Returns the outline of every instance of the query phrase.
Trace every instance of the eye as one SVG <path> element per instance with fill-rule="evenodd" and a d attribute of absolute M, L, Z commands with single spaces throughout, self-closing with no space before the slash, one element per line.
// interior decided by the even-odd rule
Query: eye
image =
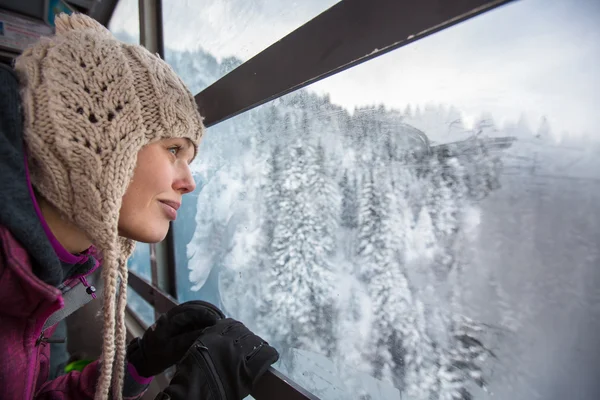
<path fill-rule="evenodd" d="M 167 149 L 170 153 L 171 151 L 173 155 L 177 156 L 177 155 L 181 148 L 182 147 L 178 145 L 176 146 L 172 146 Z"/>

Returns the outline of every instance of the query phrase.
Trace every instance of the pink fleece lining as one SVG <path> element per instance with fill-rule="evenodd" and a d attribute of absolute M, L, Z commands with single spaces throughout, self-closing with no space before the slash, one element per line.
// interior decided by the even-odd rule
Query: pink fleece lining
<path fill-rule="evenodd" d="M 129 363 L 127 365 L 127 370 L 128 372 L 136 382 L 142 385 L 147 385 L 151 383 L 153 379 L 153 377 L 148 378 L 140 376 L 133 364 Z"/>
<path fill-rule="evenodd" d="M 27 154 L 24 148 L 25 169 L 28 188 L 37 215 L 49 240 L 59 259 L 63 262 L 70 264 L 76 264 L 85 262 L 88 257 L 88 251 L 83 252 L 81 255 L 77 256 L 71 253 L 63 247 L 53 234 L 41 212 L 39 205 L 35 196 L 31 182 L 27 159 Z"/>

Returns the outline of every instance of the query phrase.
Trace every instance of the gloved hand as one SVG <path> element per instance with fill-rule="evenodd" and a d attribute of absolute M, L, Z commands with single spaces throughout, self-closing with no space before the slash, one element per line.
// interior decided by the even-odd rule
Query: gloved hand
<path fill-rule="evenodd" d="M 139 374 L 144 377 L 151 377 L 161 373 L 168 368 L 180 361 L 204 329 L 215 324 L 219 320 L 226 317 L 215 305 L 202 301 L 191 301 L 180 304 L 161 316 L 144 334 L 142 338 L 137 338 L 130 342 L 127 351 L 127 361 L 133 365 Z"/>
<path fill-rule="evenodd" d="M 177 365 L 177 370 L 168 387 L 157 395 L 156 400 L 240 400 L 249 395 L 254 385 L 270 366 L 278 360 L 279 356 L 278 352 L 265 341 L 253 333 L 239 321 L 229 318 L 218 321 L 215 325 L 205 329 L 189 350 L 186 355 Z"/>

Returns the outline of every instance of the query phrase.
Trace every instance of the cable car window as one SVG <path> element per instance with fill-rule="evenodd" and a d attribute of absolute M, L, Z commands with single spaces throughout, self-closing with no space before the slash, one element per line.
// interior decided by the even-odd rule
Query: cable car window
<path fill-rule="evenodd" d="M 133 312 L 148 326 L 152 325 L 156 321 L 154 309 L 151 305 L 138 294 L 135 290 L 128 286 L 127 297 L 128 295 L 127 303 Z"/>
<path fill-rule="evenodd" d="M 140 43 L 139 5 L 139 0 L 119 0 L 109 23 L 109 29 L 118 39 L 127 43 L 136 44 Z"/>
<path fill-rule="evenodd" d="M 179 301 L 200 298 L 213 302 L 276 346 L 282 355 L 277 368 L 321 399 L 486 399 L 530 399 L 599 398 L 597 336 L 600 326 L 600 207 L 600 138 L 599 127 L 600 79 L 597 74 L 600 7 L 595 1 L 517 2 L 468 21 L 264 105 L 208 129 L 193 169 L 199 187 L 193 196 L 187 195 L 175 228 Z M 188 83 L 197 78 L 190 63 L 175 58 L 170 61 Z M 199 54 L 193 63 L 222 65 L 216 59 Z"/>
<path fill-rule="evenodd" d="M 286 2 L 278 0 L 233 0 L 229 1 L 211 0 L 168 0 L 163 9 L 163 17 L 165 52 L 165 60 L 171 64 L 194 94 L 199 92 L 242 63 L 246 61 L 332 6 L 340 0 L 318 0 Z"/>
<path fill-rule="evenodd" d="M 136 242 L 136 246 L 133 254 L 128 261 L 128 269 L 137 273 L 142 277 L 151 282 L 150 252 L 150 248 L 149 244 L 145 243 Z M 130 287 L 128 287 L 128 304 L 144 322 L 150 325 L 155 321 L 154 310 L 152 306 Z"/>
<path fill-rule="evenodd" d="M 128 261 L 128 269 L 139 274 L 142 277 L 151 282 L 150 250 L 150 245 L 146 243 L 136 242 L 136 246 L 133 254 Z"/>

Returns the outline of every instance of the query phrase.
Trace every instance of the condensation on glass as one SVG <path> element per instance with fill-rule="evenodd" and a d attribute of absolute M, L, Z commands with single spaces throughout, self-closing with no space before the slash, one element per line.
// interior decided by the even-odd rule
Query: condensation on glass
<path fill-rule="evenodd" d="M 600 330 L 600 146 L 600 79 L 597 74 L 600 9 L 597 2 L 532 0 L 508 5 L 259 107 L 209 129 L 193 168 L 199 187 L 175 226 L 179 299 L 203 298 L 214 303 L 229 315 L 239 319 L 281 351 L 277 368 L 323 399 L 599 399 L 597 334 Z M 198 70 L 172 60 L 185 81 L 192 83 Z M 222 66 L 211 54 L 195 53 L 194 64 Z"/>
<path fill-rule="evenodd" d="M 170 0 L 163 5 L 163 29 L 165 48 L 165 60 L 172 65 L 195 95 L 235 68 L 340 1 L 338 0 L 283 1 L 279 0 L 193 0 Z"/>

